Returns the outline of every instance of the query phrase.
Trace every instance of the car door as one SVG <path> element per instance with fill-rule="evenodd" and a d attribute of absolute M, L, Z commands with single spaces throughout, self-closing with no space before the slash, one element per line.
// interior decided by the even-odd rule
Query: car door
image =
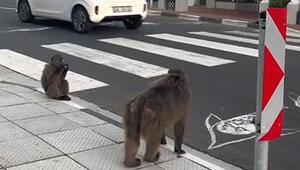
<path fill-rule="evenodd" d="M 65 12 L 66 9 L 68 9 L 68 5 L 70 5 L 73 0 L 31 0 L 35 5 L 35 7 L 40 16 L 44 16 L 47 17 L 60 19 L 64 17 L 63 16 Z"/>
<path fill-rule="evenodd" d="M 50 15 L 55 18 L 62 19 L 66 17 L 64 17 L 66 10 L 70 8 L 69 6 L 71 5 L 73 0 L 43 0 L 41 1 L 45 1 L 45 11 Z"/>
<path fill-rule="evenodd" d="M 31 10 L 33 15 L 35 15 L 39 16 L 42 10 L 42 4 L 44 0 L 28 0 L 28 1 L 30 5 Z"/>

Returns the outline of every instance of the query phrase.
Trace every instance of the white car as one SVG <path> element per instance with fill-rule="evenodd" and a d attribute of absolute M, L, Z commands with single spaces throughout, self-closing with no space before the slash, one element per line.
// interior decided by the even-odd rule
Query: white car
<path fill-rule="evenodd" d="M 138 29 L 141 25 L 147 14 L 147 5 L 146 0 L 17 0 L 17 10 L 20 20 L 24 22 L 30 22 L 34 21 L 35 16 L 51 18 L 66 21 L 72 22 L 73 28 L 78 32 L 82 33 L 87 32 L 92 29 L 94 23 L 114 21 L 115 20 L 119 21 L 123 21 L 124 25 L 129 29 Z"/>

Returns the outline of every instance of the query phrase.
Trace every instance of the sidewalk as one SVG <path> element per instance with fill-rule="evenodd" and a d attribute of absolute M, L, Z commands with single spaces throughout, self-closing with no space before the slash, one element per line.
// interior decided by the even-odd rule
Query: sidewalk
<path fill-rule="evenodd" d="M 99 170 L 115 170 L 128 169 L 123 166 L 123 141 L 124 143 L 123 131 L 120 127 L 121 117 L 92 105 L 73 96 L 71 101 L 66 102 L 48 99 L 45 95 L 35 90 L 40 87 L 39 82 L 12 71 L 0 66 L 0 163 L 0 169 L 15 170 L 38 170 L 42 169 L 51 170 L 82 170 L 86 169 Z M 143 170 L 203 170 L 212 169 L 221 170 L 221 169 L 240 170 L 238 168 L 199 152 L 185 146 L 184 147 L 188 153 L 181 157 L 173 153 L 172 140 L 168 139 L 168 145 L 161 148 L 161 156 L 159 162 L 154 164 L 142 162 L 142 166 L 137 167 Z M 144 151 L 144 143 L 139 151 L 139 157 L 142 158 Z"/>
<path fill-rule="evenodd" d="M 228 25 L 232 25 L 242 27 L 248 27 L 257 28 L 258 13 L 257 12 L 249 11 L 238 10 L 220 9 L 213 8 L 197 7 L 189 7 L 187 12 L 179 12 L 163 10 L 159 10 L 156 8 L 154 8 L 150 10 L 150 14 L 162 15 L 167 16 L 176 16 L 181 18 L 192 19 L 196 20 L 212 22 L 216 23 L 220 23 Z M 288 25 L 289 28 L 300 31 L 300 25 Z"/>

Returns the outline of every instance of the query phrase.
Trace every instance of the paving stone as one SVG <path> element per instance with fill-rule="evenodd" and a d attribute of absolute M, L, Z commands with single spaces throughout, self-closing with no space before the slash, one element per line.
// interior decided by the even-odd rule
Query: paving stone
<path fill-rule="evenodd" d="M 8 120 L 1 116 L 0 117 L 0 123 L 8 121 Z M 1 113 L 0 112 L 0 114 L 1 114 Z"/>
<path fill-rule="evenodd" d="M 39 136 L 43 139 L 49 143 L 53 146 L 62 151 L 65 153 L 72 153 L 82 151 L 99 147 L 107 145 L 114 144 L 114 142 L 96 133 L 89 129 L 85 128 L 79 128 L 81 129 L 77 129 L 59 132 L 49 134 L 41 135 Z"/>
<path fill-rule="evenodd" d="M 69 156 L 84 166 L 91 170 L 101 170 L 105 169 L 112 170 L 129 170 L 123 165 L 124 157 L 124 150 L 123 145 L 111 145 L 109 146 L 108 146 L 96 149 L 78 153 L 73 154 L 69 155 Z M 149 166 L 154 165 L 146 162 L 145 162 L 142 161 L 142 165 L 137 168 L 141 168 L 145 166 Z"/>
<path fill-rule="evenodd" d="M 2 80 L 5 81 L 14 83 L 19 84 L 26 85 L 24 86 L 29 86 L 34 88 L 41 87 L 41 86 L 40 82 L 32 79 L 21 74 L 13 72 L 6 74 L 2 76 L 1 77 Z"/>
<path fill-rule="evenodd" d="M 39 103 L 40 105 L 56 113 L 60 114 L 64 113 L 73 112 L 79 111 L 79 110 L 75 108 L 70 106 L 62 101 L 49 101 L 51 102 L 47 102 Z"/>
<path fill-rule="evenodd" d="M 83 126 L 92 126 L 99 125 L 107 123 L 106 122 L 100 119 L 99 119 L 96 117 L 84 112 L 80 111 L 79 112 L 75 112 L 64 114 L 61 115 Z"/>
<path fill-rule="evenodd" d="M 4 168 L 8 167 L 23 164 L 25 163 L 39 160 L 57 156 L 62 154 L 57 150 L 37 137 L 30 137 L 28 138 L 23 138 L 11 141 L 1 142 L 0 143 L 0 163 Z"/>
<path fill-rule="evenodd" d="M 0 66 L 0 77 L 2 77 L 8 74 L 13 73 L 13 71 L 9 69 L 2 66 Z"/>
<path fill-rule="evenodd" d="M 17 104 L 28 103 L 28 101 L 21 97 L 10 93 L 6 91 L 0 89 L 0 107 L 2 106 L 15 105 Z"/>
<path fill-rule="evenodd" d="M 167 170 L 186 170 L 184 169 L 193 170 L 208 170 L 208 169 L 187 159 L 182 157 L 183 158 L 181 158 L 167 162 L 165 162 L 157 165 Z"/>
<path fill-rule="evenodd" d="M 91 129 L 97 133 L 98 133 L 118 143 L 124 142 L 124 134 L 123 129 L 120 128 L 111 124 L 103 124 L 105 125 L 94 126 L 89 128 Z"/>
<path fill-rule="evenodd" d="M 86 168 L 85 168 L 71 159 L 65 156 L 61 156 L 63 157 L 60 157 L 49 159 L 31 163 L 18 166 L 9 168 L 6 170 L 86 170 Z"/>
<path fill-rule="evenodd" d="M 35 90 L 23 87 L 16 85 L 11 85 L 13 86 L 9 86 L 1 88 L 2 90 L 7 91 L 14 94 L 25 93 L 33 93 L 34 91 Z"/>
<path fill-rule="evenodd" d="M 14 124 L 10 122 L 3 122 L 5 123 L 0 123 L 0 142 L 16 139 L 21 138 L 27 137 L 31 137 L 32 135 L 23 129 Z"/>
<path fill-rule="evenodd" d="M 10 120 L 15 120 L 26 119 L 30 118 L 37 117 L 41 116 L 54 114 L 54 113 L 44 108 L 43 107 L 33 103 L 31 103 L 27 104 L 17 105 L 5 107 L 0 107 L 0 114 L 4 117 Z"/>
<path fill-rule="evenodd" d="M 15 123 L 34 134 L 38 135 L 39 134 L 43 134 L 47 133 L 60 131 L 78 128 L 82 127 L 80 125 L 65 118 L 61 116 L 53 114 L 54 115 L 40 117 L 36 118 L 29 119 L 23 120 L 15 121 Z"/>
<path fill-rule="evenodd" d="M 139 169 L 140 170 L 166 170 L 162 168 L 157 166 L 149 166 L 151 167 L 147 167 Z"/>
<path fill-rule="evenodd" d="M 40 92 L 36 91 L 29 93 L 19 93 L 18 95 L 24 98 L 29 102 L 47 102 L 52 100 L 50 99 L 44 94 Z"/>
<path fill-rule="evenodd" d="M 13 86 L 13 85 L 6 83 L 2 83 L 0 78 L 0 88 L 8 87 Z M 1 77 L 1 76 L 0 75 L 0 77 Z"/>

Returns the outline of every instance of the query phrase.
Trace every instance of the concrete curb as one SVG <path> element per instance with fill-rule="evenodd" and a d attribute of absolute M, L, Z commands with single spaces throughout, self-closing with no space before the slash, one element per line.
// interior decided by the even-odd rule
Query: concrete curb
<path fill-rule="evenodd" d="M 148 12 L 150 16 L 168 16 L 177 17 L 181 19 L 193 20 L 197 21 L 201 21 L 215 23 L 219 23 L 221 24 L 234 26 L 241 27 L 258 28 L 258 26 L 256 22 L 252 22 L 240 20 L 224 19 L 217 18 L 211 17 L 201 16 L 186 14 L 182 14 L 178 12 L 174 11 L 163 11 L 153 10 L 149 10 Z"/>

